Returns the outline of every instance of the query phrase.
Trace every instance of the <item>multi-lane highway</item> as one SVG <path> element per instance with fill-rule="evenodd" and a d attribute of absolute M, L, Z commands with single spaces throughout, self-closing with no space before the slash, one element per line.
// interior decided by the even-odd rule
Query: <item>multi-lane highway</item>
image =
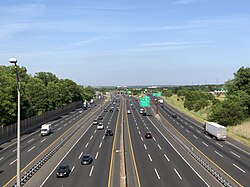
<path fill-rule="evenodd" d="M 97 106 L 94 106 L 85 111 L 79 110 L 73 111 L 67 115 L 53 122 L 53 134 L 41 138 L 39 130 L 30 133 L 22 136 L 21 151 L 21 161 L 22 174 L 35 164 L 40 157 L 45 154 L 54 146 L 67 137 L 66 141 L 60 149 L 26 182 L 24 186 L 131 186 L 212 186 L 221 186 L 220 182 L 213 176 L 190 155 L 176 139 L 179 137 L 187 144 L 198 150 L 201 155 L 215 165 L 217 170 L 232 181 L 239 186 L 247 186 L 249 181 L 248 175 L 249 171 L 249 151 L 243 147 L 237 147 L 231 141 L 219 142 L 204 134 L 201 127 L 196 122 L 165 104 L 159 108 L 160 116 L 161 120 L 155 117 L 154 106 L 148 108 L 146 117 L 140 114 L 140 106 L 135 98 L 122 96 L 112 95 L 111 99 L 104 102 L 103 100 L 96 102 Z M 15 144 L 7 143 L 1 146 L 3 148 L 0 153 L 0 165 L 1 169 L 0 178 L 0 186 L 11 186 L 15 183 L 16 161 L 16 155 Z M 70 175 L 64 178 L 57 178 L 56 175 L 58 166 L 62 164 L 68 164 L 71 170 Z M 94 161 L 88 165 L 82 165 L 81 161 L 83 154 L 90 154 Z M 96 125 L 92 124 L 94 119 L 103 124 L 104 129 L 98 130 Z M 112 129 L 114 136 L 105 136 L 105 129 Z M 171 135 L 165 128 L 170 128 L 176 132 L 176 136 Z M 151 132 L 152 138 L 148 140 L 145 136 L 147 132 Z M 172 117 L 173 112 L 177 114 L 177 118 Z M 97 119 L 101 114 L 103 119 Z"/>
<path fill-rule="evenodd" d="M 102 105 L 101 102 L 103 101 L 97 101 L 96 104 L 98 106 L 93 106 L 88 110 L 84 110 L 80 109 L 75 111 L 73 111 L 57 120 L 52 122 L 52 133 L 48 136 L 43 136 L 45 137 L 40 136 L 40 128 L 28 134 L 23 135 L 21 139 L 21 167 L 22 171 L 25 171 L 36 163 L 37 159 L 47 152 L 58 142 L 58 137 L 63 138 L 75 127 L 72 125 L 79 121 L 81 121 L 85 118 L 91 116 L 93 112 L 94 112 Z M 15 181 L 16 173 L 16 145 L 15 141 L 14 141 L 1 145 L 0 158 L 0 166 L 1 170 L 0 175 L 1 180 L 0 181 L 0 186 L 7 186 Z"/>
<path fill-rule="evenodd" d="M 248 186 L 250 181 L 249 175 L 250 171 L 250 152 L 249 148 L 238 143 L 229 138 L 225 141 L 218 141 L 207 135 L 203 133 L 203 129 L 202 125 L 185 115 L 174 109 L 165 103 L 164 103 L 163 107 L 159 107 L 159 111 L 164 122 L 169 123 L 173 127 L 183 136 L 187 139 L 188 143 L 194 147 L 200 152 L 210 161 L 215 164 L 220 171 L 222 173 L 231 180 L 240 186 Z M 173 113 L 177 114 L 177 118 L 173 118 Z"/>

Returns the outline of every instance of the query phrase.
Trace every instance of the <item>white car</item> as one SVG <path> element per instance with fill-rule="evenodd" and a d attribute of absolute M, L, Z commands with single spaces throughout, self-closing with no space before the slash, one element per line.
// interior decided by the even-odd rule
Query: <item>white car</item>
<path fill-rule="evenodd" d="M 103 130 L 104 128 L 103 124 L 101 123 L 100 122 L 97 126 L 97 130 Z"/>
<path fill-rule="evenodd" d="M 131 114 L 131 111 L 129 110 L 127 110 L 127 114 Z"/>
<path fill-rule="evenodd" d="M 142 107 L 139 112 L 141 114 L 143 114 L 144 110 Z"/>
<path fill-rule="evenodd" d="M 98 122 L 96 118 L 93 122 L 93 125 L 97 125 L 98 123 Z"/>

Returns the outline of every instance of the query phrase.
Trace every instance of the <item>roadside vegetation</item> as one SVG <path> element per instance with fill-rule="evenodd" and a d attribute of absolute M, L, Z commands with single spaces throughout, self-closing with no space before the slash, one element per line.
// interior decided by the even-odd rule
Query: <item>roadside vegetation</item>
<path fill-rule="evenodd" d="M 32 76 L 28 74 L 25 67 L 18 67 L 21 83 L 21 120 L 27 118 L 37 115 L 39 115 L 47 111 L 53 110 L 76 101 L 89 100 L 94 96 L 95 92 L 93 88 L 89 86 L 85 88 L 82 86 L 78 85 L 70 79 L 60 79 L 55 75 L 49 72 L 39 72 Z M 13 66 L 0 66 L 0 125 L 7 125 L 16 122 L 17 106 L 17 86 L 15 70 Z"/>
<path fill-rule="evenodd" d="M 180 87 L 169 89 L 173 93 L 166 95 L 163 90 L 164 99 L 169 104 L 177 109 L 201 122 L 209 121 L 213 121 L 218 123 L 227 127 L 229 136 L 247 145 L 250 145 L 250 68 L 246 68 L 242 67 L 234 74 L 234 79 L 227 81 L 223 86 L 227 91 L 225 96 L 214 95 L 208 92 L 212 91 L 204 91 L 204 86 L 202 86 L 200 90 L 199 87 Z"/>

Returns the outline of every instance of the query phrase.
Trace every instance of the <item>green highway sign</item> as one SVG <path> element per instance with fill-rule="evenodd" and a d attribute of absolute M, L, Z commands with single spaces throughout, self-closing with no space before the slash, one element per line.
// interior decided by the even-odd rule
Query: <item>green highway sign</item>
<path fill-rule="evenodd" d="M 161 92 L 157 92 L 159 93 L 153 93 L 153 96 L 156 97 L 161 97 Z"/>
<path fill-rule="evenodd" d="M 140 106 L 143 107 L 150 107 L 150 97 L 149 96 L 145 96 L 142 98 L 140 98 Z"/>

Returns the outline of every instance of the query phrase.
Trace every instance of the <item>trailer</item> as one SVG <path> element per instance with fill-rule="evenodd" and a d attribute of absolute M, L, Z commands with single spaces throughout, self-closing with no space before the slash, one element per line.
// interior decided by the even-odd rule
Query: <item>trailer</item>
<path fill-rule="evenodd" d="M 226 138 L 226 127 L 223 126 L 214 122 L 205 122 L 204 129 L 204 131 L 205 133 L 210 135 L 214 137 L 218 140 L 225 140 Z"/>

